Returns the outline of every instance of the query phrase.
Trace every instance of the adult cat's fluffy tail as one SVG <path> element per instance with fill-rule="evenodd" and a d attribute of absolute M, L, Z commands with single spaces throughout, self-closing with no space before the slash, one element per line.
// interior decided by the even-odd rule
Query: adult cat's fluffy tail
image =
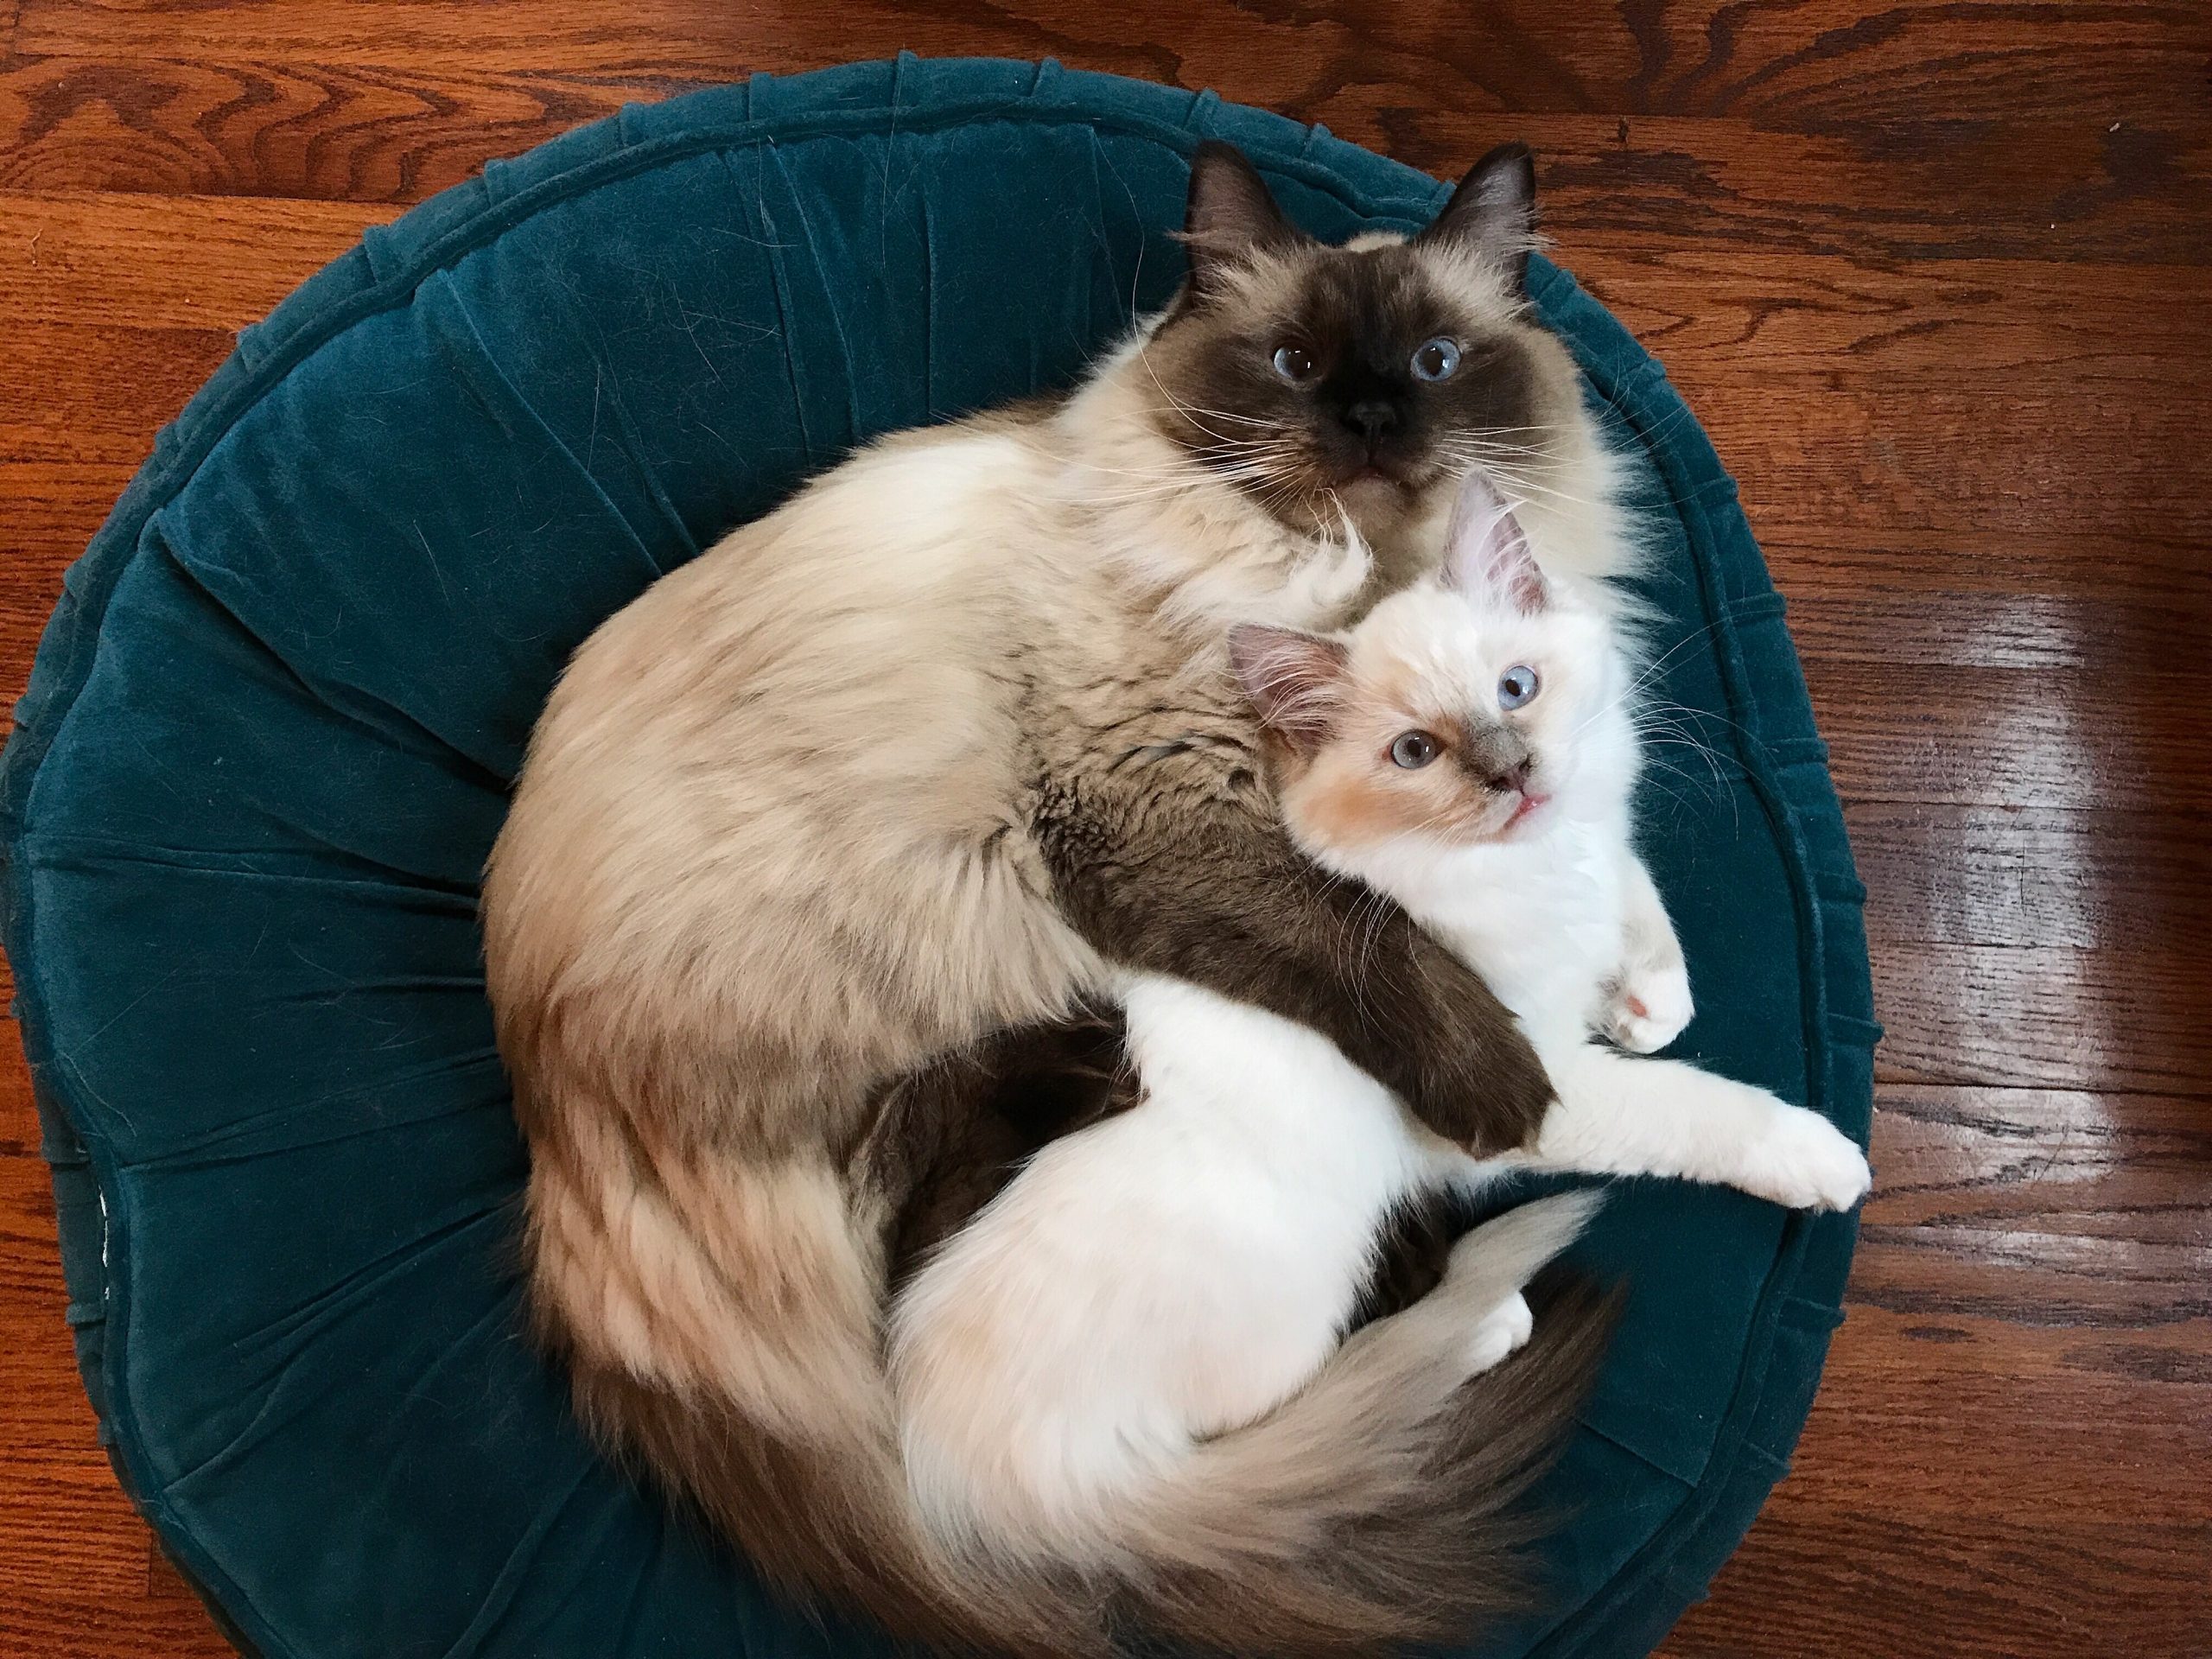
<path fill-rule="evenodd" d="M 1548 1309 L 1524 1351 L 1477 1376 L 1478 1328 L 1579 1232 L 1596 1199 L 1578 1192 L 1522 1205 L 1462 1239 L 1442 1284 L 1409 1309 L 1357 1333 L 1298 1395 L 1258 1423 L 1204 1443 L 1173 1470 L 1097 1517 L 1100 1548 L 1079 1560 L 931 1535 L 911 1498 L 879 1334 L 882 1291 L 874 1235 L 829 1166 L 798 1160 L 779 1164 L 645 1144 L 590 1110 L 546 1114 L 544 1101 L 524 1103 L 538 1122 L 529 1199 L 533 1303 L 543 1336 L 566 1359 L 579 1409 L 594 1427 L 734 1542 L 783 1590 L 853 1602 L 897 1632 L 954 1650 L 1057 1659 L 1103 1657 L 1124 1622 L 1233 1654 L 1350 1655 L 1456 1633 L 1522 1592 L 1512 1560 L 1532 1526 L 1514 1507 L 1558 1446 L 1600 1354 L 1608 1316 L 1594 1300 L 1573 1297 Z"/>
<path fill-rule="evenodd" d="M 879 1336 L 882 1291 L 876 1248 L 835 1173 L 823 1162 L 739 1160 L 702 1147 L 651 1147 L 613 1128 L 604 1114 L 562 1113 L 559 1133 L 534 1133 L 529 1224 L 533 1312 L 543 1341 L 566 1361 L 578 1410 L 599 1435 L 739 1547 L 772 1584 L 799 1599 L 855 1604 L 897 1633 L 952 1650 L 1065 1659 L 1106 1655 L 1103 1611 L 1075 1587 L 1028 1572 L 1008 1578 L 954 1564 L 917 1524 L 907 1493 Z M 526 1103 L 544 1125 L 544 1102 Z"/>
<path fill-rule="evenodd" d="M 1463 1637 L 1484 1615 L 1525 1605 L 1530 1591 L 1516 1560 L 1539 1525 L 1516 1503 L 1551 1462 L 1592 1376 L 1611 1322 L 1609 1301 L 1573 1291 L 1546 1307 L 1525 1350 L 1470 1379 L 1477 1328 L 1576 1236 L 1598 1203 L 1593 1194 L 1572 1193 L 1527 1204 L 1476 1230 L 1456 1246 L 1444 1282 L 1410 1308 L 1356 1333 L 1301 1392 L 1257 1424 L 1206 1442 L 1143 1498 L 1121 1586 L 1138 1622 L 1215 1650 L 1298 1656 L 1368 1653 L 1410 1641 Z"/>

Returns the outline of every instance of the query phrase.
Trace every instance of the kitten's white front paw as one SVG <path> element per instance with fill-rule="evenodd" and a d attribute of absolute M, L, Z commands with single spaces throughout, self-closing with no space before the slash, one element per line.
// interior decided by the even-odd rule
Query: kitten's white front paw
<path fill-rule="evenodd" d="M 1493 1368 L 1529 1342 L 1533 1331 L 1533 1313 L 1523 1294 L 1516 1292 L 1482 1317 L 1470 1332 L 1465 1355 L 1468 1376 L 1474 1376 Z"/>
<path fill-rule="evenodd" d="M 1653 1053 L 1672 1042 L 1689 1023 L 1694 1010 L 1686 966 L 1678 962 L 1665 969 L 1626 969 L 1611 994 L 1605 1014 L 1604 1034 L 1624 1050 L 1638 1053 Z"/>
<path fill-rule="evenodd" d="M 1857 1145 L 1818 1114 L 1796 1106 L 1777 1105 L 1767 1130 L 1749 1150 L 1741 1185 L 1756 1195 L 1794 1209 L 1842 1211 L 1849 1209 L 1866 1195 L 1872 1184 L 1867 1161 Z"/>

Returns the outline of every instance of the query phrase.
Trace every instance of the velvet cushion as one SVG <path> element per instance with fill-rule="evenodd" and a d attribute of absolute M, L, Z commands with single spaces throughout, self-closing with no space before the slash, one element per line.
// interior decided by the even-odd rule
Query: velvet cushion
<path fill-rule="evenodd" d="M 1172 290 L 1187 155 L 1208 134 L 1244 145 L 1298 218 L 1323 236 L 1425 222 L 1445 187 L 1325 134 L 1203 95 L 1028 63 L 903 60 L 734 86 L 627 112 L 502 164 L 377 231 L 276 310 L 184 410 L 67 582 L 5 760 L 10 946 L 53 1165 L 79 1359 L 123 1480 L 240 1640 L 271 1657 L 875 1653 L 880 1638 L 794 1615 L 595 1455 L 568 1414 L 562 1382 L 519 1337 L 513 1226 L 525 1162 L 493 1041 L 474 918 L 477 880 L 532 721 L 569 652 L 638 590 L 868 436 L 1067 382 L 1100 344 Z M 1652 859 L 1688 947 L 1701 1013 L 1679 1050 L 1866 1131 L 1873 1034 L 1857 880 L 1781 608 L 1719 461 L 1653 362 L 1568 276 L 1536 260 L 1535 298 L 1576 352 L 1654 527 L 1665 695 L 1707 753 L 1665 747 L 1643 805 Z M 1642 1652 L 1700 1592 L 1782 1470 L 1815 1386 L 1854 1236 L 1849 1217 L 1796 1216 L 1731 1192 L 1625 1183 L 1584 1255 L 1633 1287 L 1605 1378 L 1549 1492 L 1567 1522 L 1550 1548 L 1554 1603 L 1482 1652 Z"/>

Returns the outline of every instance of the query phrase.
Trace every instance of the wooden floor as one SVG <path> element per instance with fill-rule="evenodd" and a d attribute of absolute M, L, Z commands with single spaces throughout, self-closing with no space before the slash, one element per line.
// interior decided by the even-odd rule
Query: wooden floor
<path fill-rule="evenodd" d="M 1848 1310 L 1794 1474 L 1667 1651 L 1676 1656 L 2212 1656 L 2212 4 L 1830 0 L 0 0 L 0 680 L 12 702 L 63 573 L 169 418 L 250 321 L 373 221 L 578 122 L 711 82 L 898 50 L 1057 57 L 1265 104 L 1441 174 L 1513 135 L 1536 143 L 1559 256 L 1661 355 L 1732 467 L 1791 610 L 1866 880 L 1884 1046 L 1871 1201 Z M 199 1656 L 226 1651 L 111 1485 L 69 1361 L 49 1200 L 19 1052 L 8 1044 L 0 1087 L 0 1656 Z"/>

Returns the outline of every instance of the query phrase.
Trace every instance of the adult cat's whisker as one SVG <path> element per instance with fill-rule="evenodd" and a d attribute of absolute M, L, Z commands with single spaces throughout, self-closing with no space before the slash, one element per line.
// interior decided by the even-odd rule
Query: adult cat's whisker
<path fill-rule="evenodd" d="M 1539 496 L 1556 496 L 1563 493 L 1559 486 L 1550 483 L 1541 472 L 1493 457 L 1471 457 L 1462 463 L 1462 468 L 1480 471 L 1518 505 Z"/>
<path fill-rule="evenodd" d="M 1553 451 L 1546 446 L 1535 444 L 1514 444 L 1462 437 L 1446 440 L 1446 447 L 1464 453 L 1494 454 L 1516 454 L 1537 457 L 1548 461 L 1554 459 Z"/>
<path fill-rule="evenodd" d="M 1519 475 L 1510 474 L 1502 468 L 1487 466 L 1484 467 L 1509 495 L 1521 497 L 1524 501 L 1538 496 L 1549 498 L 1555 503 L 1583 506 L 1596 505 L 1589 498 Z"/>
<path fill-rule="evenodd" d="M 1239 416 L 1228 411 L 1196 409 L 1177 397 L 1160 378 L 1151 359 L 1149 340 L 1139 349 L 1139 359 L 1154 385 L 1173 410 L 1210 435 L 1217 435 L 1201 416 L 1212 416 L 1227 420 L 1233 423 L 1242 421 L 1258 425 L 1266 424 L 1260 417 Z"/>
<path fill-rule="evenodd" d="M 1214 467 L 1218 475 L 1256 486 L 1270 485 L 1290 475 L 1283 464 L 1274 464 L 1275 457 L 1260 456 Z M 1128 503 L 1190 488 L 1187 474 L 1179 473 L 1160 482 L 1119 490 L 1092 493 L 1090 499 L 1103 502 Z"/>
<path fill-rule="evenodd" d="M 1217 419 L 1232 423 L 1271 429 L 1287 429 L 1281 421 L 1269 417 L 1254 416 L 1227 410 L 1179 404 L 1164 406 L 1154 405 L 1147 412 L 1156 415 L 1168 409 L 1188 418 L 1202 416 L 1208 419 Z"/>

